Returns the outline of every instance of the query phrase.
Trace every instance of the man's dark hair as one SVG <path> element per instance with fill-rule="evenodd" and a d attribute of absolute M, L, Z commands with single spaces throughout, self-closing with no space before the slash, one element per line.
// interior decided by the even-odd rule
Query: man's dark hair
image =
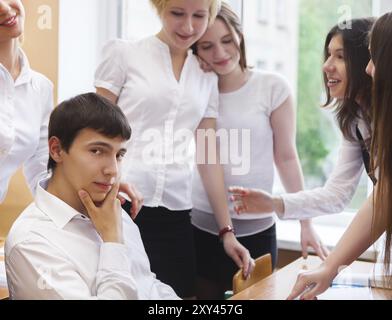
<path fill-rule="evenodd" d="M 80 131 L 84 129 L 93 129 L 99 133 L 111 138 L 120 137 L 125 140 L 129 140 L 131 136 L 131 128 L 125 116 L 120 108 L 105 98 L 94 93 L 87 93 L 72 98 L 63 102 L 54 109 L 50 117 L 48 138 L 55 136 L 60 140 L 62 149 L 68 152 L 73 142 Z M 54 170 L 56 166 L 56 162 L 49 155 L 48 170 Z"/>

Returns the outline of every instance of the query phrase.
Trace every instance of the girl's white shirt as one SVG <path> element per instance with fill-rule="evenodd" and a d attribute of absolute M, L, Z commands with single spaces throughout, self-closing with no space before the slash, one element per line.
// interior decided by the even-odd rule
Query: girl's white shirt
<path fill-rule="evenodd" d="M 53 109 L 53 85 L 45 76 L 32 70 L 29 65 L 28 59 L 21 49 L 19 50 L 21 66 L 21 73 L 15 81 L 5 67 L 0 63 L 0 202 L 3 200 L 7 192 L 10 179 L 19 167 L 23 165 L 25 175 L 31 191 L 35 193 L 36 187 L 38 182 L 47 176 L 47 172 L 46 168 L 48 160 L 48 123 L 50 114 Z"/>
<path fill-rule="evenodd" d="M 203 73 L 195 56 L 189 49 L 179 82 L 174 76 L 169 47 L 155 36 L 135 42 L 119 40 L 109 42 L 103 49 L 103 59 L 96 72 L 95 86 L 107 89 L 119 97 L 118 102 L 130 123 L 132 130 L 132 136 L 128 146 L 128 151 L 124 161 L 123 180 L 133 184 L 143 193 L 145 205 L 151 207 L 161 206 L 173 210 L 187 210 L 192 208 L 191 193 L 194 156 L 194 132 L 203 118 L 216 118 L 218 114 L 218 95 L 217 76 L 212 73 Z"/>
<path fill-rule="evenodd" d="M 221 93 L 219 115 L 217 122 L 219 148 L 221 161 L 228 160 L 223 166 L 226 191 L 229 186 L 242 186 L 246 188 L 256 188 L 272 192 L 274 176 L 273 132 L 270 120 L 272 113 L 286 101 L 290 94 L 291 90 L 286 80 L 278 74 L 262 71 L 250 71 L 251 75 L 247 82 L 238 90 L 228 93 Z M 208 217 L 197 213 L 203 212 L 213 214 L 210 204 L 199 174 L 195 173 L 193 185 L 193 200 L 196 214 L 192 215 L 192 223 L 206 232 L 217 233 L 217 226 L 207 221 Z M 271 218 L 275 214 L 245 214 L 237 215 L 233 208 L 233 204 L 230 204 L 230 213 L 233 220 L 242 220 L 240 227 L 242 231 L 237 229 L 237 234 L 246 235 L 254 234 L 270 227 L 275 222 Z M 225 138 L 222 139 L 226 132 L 229 137 L 229 143 L 225 143 Z M 248 224 L 244 225 L 245 220 L 253 220 Z"/>

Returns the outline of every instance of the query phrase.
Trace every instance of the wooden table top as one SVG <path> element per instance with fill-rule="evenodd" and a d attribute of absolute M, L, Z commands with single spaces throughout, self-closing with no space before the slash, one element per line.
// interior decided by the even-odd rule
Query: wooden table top
<path fill-rule="evenodd" d="M 299 270 L 308 270 L 315 269 L 321 262 L 320 258 L 313 256 L 309 256 L 307 260 L 301 258 L 274 273 L 268 277 L 237 294 L 230 299 L 235 300 L 283 300 L 287 298 L 293 287 L 296 281 Z M 358 273 L 370 273 L 373 267 L 374 263 L 356 261 L 350 266 L 351 272 Z M 371 288 L 371 292 L 373 299 L 380 300 L 392 299 L 392 290 Z"/>

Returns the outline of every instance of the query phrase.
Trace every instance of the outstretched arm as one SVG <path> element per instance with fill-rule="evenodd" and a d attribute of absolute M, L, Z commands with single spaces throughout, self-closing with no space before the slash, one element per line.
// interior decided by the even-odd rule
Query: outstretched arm
<path fill-rule="evenodd" d="M 373 209 L 373 195 L 371 195 L 364 204 L 344 234 L 335 248 L 320 267 L 316 270 L 304 273 L 299 275 L 296 284 L 287 299 L 294 299 L 299 296 L 303 299 L 313 299 L 327 289 L 334 278 L 342 268 L 349 265 L 361 255 L 367 248 L 371 246 L 373 242 L 372 231 Z M 385 230 L 385 226 L 382 222 L 376 227 L 375 234 L 376 238 L 380 237 Z"/>

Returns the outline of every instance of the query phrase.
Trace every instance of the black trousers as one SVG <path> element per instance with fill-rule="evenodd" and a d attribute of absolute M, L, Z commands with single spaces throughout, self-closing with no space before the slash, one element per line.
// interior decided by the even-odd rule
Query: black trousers
<path fill-rule="evenodd" d="M 149 207 L 143 207 L 135 220 L 140 230 L 142 239 L 151 265 L 151 269 L 160 281 L 171 286 L 180 297 L 191 297 L 195 295 L 196 267 L 194 241 L 191 222 L 190 224 L 190 210 L 180 211 L 172 211 L 162 207 L 153 208 Z"/>

